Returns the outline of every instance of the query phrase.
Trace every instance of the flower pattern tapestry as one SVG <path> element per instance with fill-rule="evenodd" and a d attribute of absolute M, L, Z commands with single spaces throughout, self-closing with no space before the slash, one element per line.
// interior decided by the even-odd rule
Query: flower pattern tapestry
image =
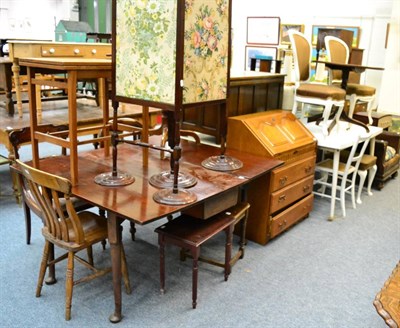
<path fill-rule="evenodd" d="M 175 67 L 177 0 L 117 0 L 116 40 L 116 95 L 125 97 L 173 104 L 175 97 Z"/>
<path fill-rule="evenodd" d="M 184 87 L 183 99 L 184 104 L 224 99 L 226 99 L 229 44 L 229 0 L 185 0 L 185 34 L 184 67 Z"/>
<path fill-rule="evenodd" d="M 116 95 L 130 98 L 171 104 L 175 104 L 175 88 L 181 86 L 175 86 L 176 62 L 176 44 L 177 0 L 117 0 L 116 43 Z M 226 98 L 228 61 L 229 31 L 229 0 L 185 0 L 185 16 L 183 86 L 183 104 L 212 101 Z"/>

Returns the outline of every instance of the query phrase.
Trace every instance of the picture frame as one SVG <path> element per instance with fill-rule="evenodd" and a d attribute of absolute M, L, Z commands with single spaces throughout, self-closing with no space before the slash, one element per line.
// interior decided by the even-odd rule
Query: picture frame
<path fill-rule="evenodd" d="M 250 44 L 276 45 L 279 45 L 280 29 L 280 17 L 247 17 L 247 43 Z"/>
<path fill-rule="evenodd" d="M 360 39 L 360 27 L 354 26 L 339 26 L 319 25 L 313 25 L 312 28 L 312 35 L 311 42 L 312 40 L 312 45 L 315 46 L 317 45 L 318 37 L 318 31 L 320 28 L 327 29 L 343 29 L 353 31 L 353 36 L 352 47 L 354 48 L 358 48 Z"/>
<path fill-rule="evenodd" d="M 251 62 L 251 58 L 255 58 L 256 55 L 265 56 L 271 56 L 273 60 L 276 60 L 277 56 L 277 48 L 275 47 L 252 46 L 251 46 L 245 46 L 245 71 L 250 71 Z M 259 63 L 257 63 L 256 70 L 259 69 Z"/>
<path fill-rule="evenodd" d="M 283 24 L 282 22 L 280 29 L 280 44 L 283 45 L 289 45 L 290 43 L 289 36 L 288 32 L 291 30 L 294 30 L 301 33 L 304 33 L 305 26 L 302 24 Z"/>

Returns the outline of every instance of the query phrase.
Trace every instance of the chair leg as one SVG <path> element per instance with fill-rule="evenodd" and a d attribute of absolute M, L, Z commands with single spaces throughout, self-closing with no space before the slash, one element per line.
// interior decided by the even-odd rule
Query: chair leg
<path fill-rule="evenodd" d="M 135 241 L 135 235 L 136 231 L 135 224 L 133 221 L 130 221 L 130 229 L 131 237 L 132 241 Z"/>
<path fill-rule="evenodd" d="M 371 167 L 368 171 L 368 175 L 369 175 L 368 179 L 367 192 L 369 196 L 372 196 L 373 194 L 371 190 L 372 185 L 377 171 L 377 166 L 375 163 L 375 165 Z"/>
<path fill-rule="evenodd" d="M 342 183 L 340 190 L 340 200 L 341 206 L 343 217 L 346 217 L 345 204 L 345 196 L 346 192 L 345 191 L 347 176 L 343 176 L 341 185 Z"/>
<path fill-rule="evenodd" d="M 87 251 L 88 261 L 91 266 L 94 266 L 93 254 L 93 250 L 92 246 L 88 246 L 90 247 L 87 247 Z"/>
<path fill-rule="evenodd" d="M 372 105 L 374 101 L 375 96 L 374 98 L 373 96 L 371 100 L 367 102 L 367 109 L 366 109 L 368 117 L 368 125 L 372 125 L 373 124 L 372 113 Z"/>
<path fill-rule="evenodd" d="M 29 245 L 31 241 L 31 212 L 29 207 L 23 200 L 23 205 L 25 218 L 26 234 L 26 244 L 28 244 Z"/>
<path fill-rule="evenodd" d="M 40 297 L 44 279 L 48 262 L 49 252 L 50 242 L 46 241 L 45 240 L 45 245 L 44 247 L 42 259 L 40 268 L 37 286 L 36 291 L 36 297 Z"/>
<path fill-rule="evenodd" d="M 349 103 L 349 108 L 348 117 L 352 118 L 353 116 L 354 110 L 356 105 L 357 99 L 355 94 L 353 94 L 350 96 Z"/>
<path fill-rule="evenodd" d="M 128 270 L 127 267 L 126 256 L 123 245 L 121 245 L 121 270 L 127 294 L 131 294 L 131 288 Z"/>
<path fill-rule="evenodd" d="M 360 180 L 357 195 L 357 202 L 358 204 L 362 204 L 361 198 L 361 194 L 363 189 L 364 183 L 367 175 L 367 171 L 363 170 L 358 170 L 358 174 L 360 178 Z"/>
<path fill-rule="evenodd" d="M 354 209 L 356 208 L 356 204 L 355 191 L 356 175 L 355 171 L 352 175 L 351 186 L 350 188 L 351 196 L 352 205 Z"/>
<path fill-rule="evenodd" d="M 52 265 L 48 265 L 48 276 L 45 281 L 46 285 L 51 285 L 56 283 L 57 281 L 56 277 L 55 276 L 55 264 L 50 264 Z M 48 259 L 48 263 L 54 260 L 55 256 L 54 251 L 54 244 L 50 243 L 49 244 Z"/>
<path fill-rule="evenodd" d="M 70 320 L 71 316 L 72 299 L 74 280 L 73 282 L 74 276 L 74 253 L 69 251 L 68 255 L 68 259 L 66 275 L 66 298 L 65 303 L 66 301 L 65 308 L 65 320 Z"/>

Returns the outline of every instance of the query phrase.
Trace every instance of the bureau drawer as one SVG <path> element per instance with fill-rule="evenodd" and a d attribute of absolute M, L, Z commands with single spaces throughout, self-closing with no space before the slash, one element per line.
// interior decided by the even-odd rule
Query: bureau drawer
<path fill-rule="evenodd" d="M 95 44 L 91 45 L 63 45 L 55 44 L 53 45 L 46 45 L 41 47 L 41 55 L 44 57 L 66 57 L 89 58 L 97 58 L 99 59 L 110 58 L 106 56 L 111 54 L 111 46 L 103 46 L 105 45 L 100 46 Z"/>
<path fill-rule="evenodd" d="M 307 177 L 290 185 L 271 194 L 271 202 L 270 213 L 273 213 L 289 205 L 299 199 L 312 192 L 313 185 L 314 175 L 311 175 Z"/>
<path fill-rule="evenodd" d="M 273 238 L 294 224 L 299 220 L 306 216 L 312 210 L 313 200 L 313 194 L 310 194 L 303 199 L 298 202 L 276 216 L 271 219 L 270 232 L 270 238 Z"/>
<path fill-rule="evenodd" d="M 271 174 L 271 191 L 273 192 L 282 188 L 289 185 L 294 182 L 304 178 L 309 175 L 314 173 L 316 159 L 316 155 L 308 158 L 296 162 L 273 170 Z"/>

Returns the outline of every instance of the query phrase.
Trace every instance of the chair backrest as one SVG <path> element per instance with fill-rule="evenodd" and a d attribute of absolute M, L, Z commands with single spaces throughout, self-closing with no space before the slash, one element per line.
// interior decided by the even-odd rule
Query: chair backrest
<path fill-rule="evenodd" d="M 346 161 L 345 171 L 349 174 L 353 172 L 357 172 L 359 166 L 362 158 L 369 143 L 370 137 L 359 135 L 356 141 L 353 145 L 350 151 L 347 162 Z"/>
<path fill-rule="evenodd" d="M 25 127 L 20 129 L 11 131 L 9 135 L 9 139 L 11 146 L 12 144 L 15 159 L 19 159 L 19 150 L 21 145 L 31 142 L 31 131 L 30 127 Z M 68 125 L 58 125 L 46 124 L 44 125 L 39 125 L 36 130 L 43 133 L 64 133 L 61 131 L 68 131 Z M 62 152 L 65 153 L 65 149 L 62 149 Z M 65 137 L 67 137 L 67 132 L 65 132 Z"/>
<path fill-rule="evenodd" d="M 18 160 L 15 160 L 22 174 L 26 180 L 33 195 L 43 214 L 42 219 L 45 227 L 44 234 L 51 236 L 53 240 L 63 243 L 75 243 L 80 244 L 84 242 L 84 231 L 71 199 L 71 192 L 72 186 L 69 180 L 40 170 L 32 167 Z"/>
<path fill-rule="evenodd" d="M 293 50 L 294 63 L 295 79 L 296 84 L 299 84 L 301 82 L 306 82 L 310 79 L 311 75 L 311 64 L 312 48 L 310 43 L 303 33 L 291 30 L 289 33 L 289 37 Z"/>
<path fill-rule="evenodd" d="M 325 40 L 325 44 L 327 52 L 328 60 L 334 62 L 347 64 L 349 59 L 349 49 L 347 45 L 344 41 L 339 38 L 332 36 L 326 36 L 324 40 Z M 342 80 L 342 70 L 331 70 L 331 73 L 329 77 L 331 82 L 335 80 Z"/>

